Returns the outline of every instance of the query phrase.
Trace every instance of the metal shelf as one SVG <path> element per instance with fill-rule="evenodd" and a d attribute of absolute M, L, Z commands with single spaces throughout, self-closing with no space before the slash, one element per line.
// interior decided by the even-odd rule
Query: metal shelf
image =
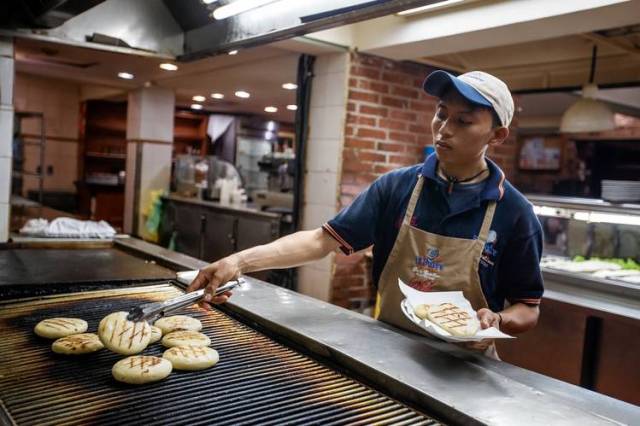
<path fill-rule="evenodd" d="M 571 197 L 550 196 L 546 195 L 525 194 L 525 197 L 533 204 L 537 206 L 546 206 L 578 211 L 600 212 L 633 215 L 640 215 L 640 204 L 626 203 L 617 204 L 598 199 Z"/>

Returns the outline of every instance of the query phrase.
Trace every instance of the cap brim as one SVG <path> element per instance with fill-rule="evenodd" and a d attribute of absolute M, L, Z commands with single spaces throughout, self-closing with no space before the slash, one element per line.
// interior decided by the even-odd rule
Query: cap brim
<path fill-rule="evenodd" d="M 493 106 L 483 95 L 470 85 L 461 80 L 449 73 L 441 70 L 437 70 L 428 75 L 423 84 L 423 90 L 427 93 L 440 98 L 446 91 L 449 87 L 453 87 L 459 94 L 472 103 L 492 108 Z"/>

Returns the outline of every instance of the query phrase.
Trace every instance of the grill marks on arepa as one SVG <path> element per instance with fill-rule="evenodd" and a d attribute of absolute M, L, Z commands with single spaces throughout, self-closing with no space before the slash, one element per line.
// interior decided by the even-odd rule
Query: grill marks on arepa
<path fill-rule="evenodd" d="M 59 317 L 57 318 L 51 318 L 40 321 L 35 327 L 34 330 L 37 335 L 47 338 L 56 339 L 74 334 L 83 333 L 87 330 L 88 326 L 87 322 L 78 318 L 67 318 Z"/>
<path fill-rule="evenodd" d="M 117 353 L 128 355 L 138 353 L 145 349 L 149 343 L 151 338 L 151 329 L 149 324 L 145 321 L 135 322 L 127 320 L 127 312 L 117 312 L 109 315 L 101 320 L 98 331 L 101 340 L 107 348 Z"/>
<path fill-rule="evenodd" d="M 452 334 L 458 336 L 471 336 L 475 334 L 479 327 L 478 321 L 472 317 L 469 313 L 457 306 L 451 303 L 444 303 L 437 305 L 430 305 L 427 310 L 427 315 L 429 320 Z"/>

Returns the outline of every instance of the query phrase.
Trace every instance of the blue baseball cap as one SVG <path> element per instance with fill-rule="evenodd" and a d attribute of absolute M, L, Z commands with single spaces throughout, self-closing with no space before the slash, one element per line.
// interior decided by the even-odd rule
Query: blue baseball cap
<path fill-rule="evenodd" d="M 470 102 L 474 104 L 487 107 L 493 110 L 500 120 L 502 126 L 508 127 L 513 117 L 514 109 L 514 103 L 510 92 L 506 84 L 501 80 L 494 76 L 484 72 L 478 71 L 474 71 L 463 74 L 457 77 L 447 72 L 441 70 L 437 70 L 428 75 L 423 84 L 423 88 L 425 92 L 437 97 L 441 97 L 449 87 L 453 87 L 462 96 Z"/>

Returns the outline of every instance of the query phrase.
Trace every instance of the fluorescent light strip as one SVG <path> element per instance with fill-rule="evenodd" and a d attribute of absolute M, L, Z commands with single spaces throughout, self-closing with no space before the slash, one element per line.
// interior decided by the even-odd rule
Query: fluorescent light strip
<path fill-rule="evenodd" d="M 264 108 L 264 111 L 270 113 L 274 113 L 278 111 L 278 108 L 274 106 L 268 106 Z"/>
<path fill-rule="evenodd" d="M 192 97 L 192 100 L 198 102 L 204 102 L 206 100 L 205 96 L 200 95 L 196 95 Z"/>
<path fill-rule="evenodd" d="M 222 99 L 224 98 L 224 94 L 218 93 L 212 93 L 211 96 L 212 98 L 217 99 Z"/>
<path fill-rule="evenodd" d="M 291 83 L 284 83 L 283 85 L 282 83 L 282 88 L 288 90 L 294 90 L 298 88 L 297 84 Z"/>
<path fill-rule="evenodd" d="M 134 75 L 130 73 L 126 72 L 120 72 L 117 74 L 119 78 L 124 79 L 130 80 L 134 78 Z"/>
<path fill-rule="evenodd" d="M 577 212 L 573 215 L 573 219 L 587 222 L 598 223 L 606 223 L 628 225 L 640 225 L 640 216 L 633 215 L 613 214 L 609 213 L 589 212 Z"/>
<path fill-rule="evenodd" d="M 170 63 L 163 63 L 158 66 L 161 68 L 161 69 L 169 71 L 176 71 L 178 68 L 178 66 L 174 64 Z"/>
<path fill-rule="evenodd" d="M 286 107 L 288 110 L 295 111 L 297 110 L 297 105 L 293 104 L 289 104 L 291 105 L 287 105 Z"/>
<path fill-rule="evenodd" d="M 192 107 L 190 108 L 196 110 L 200 110 L 204 107 L 202 105 L 198 104 L 193 104 L 189 107 Z"/>
<path fill-rule="evenodd" d="M 219 7 L 215 9 L 212 15 L 216 20 L 222 20 L 245 12 L 268 4 L 278 0 L 237 0 L 232 3 Z"/>
<path fill-rule="evenodd" d="M 250 97 L 250 93 L 249 93 L 245 91 L 236 91 L 234 95 L 240 98 L 244 98 L 245 99 Z"/>
<path fill-rule="evenodd" d="M 415 14 L 422 13 L 429 11 L 432 11 L 448 7 L 457 4 L 464 2 L 466 0 L 447 0 L 435 3 L 403 11 L 397 13 L 397 15 L 402 16 L 407 16 Z"/>

